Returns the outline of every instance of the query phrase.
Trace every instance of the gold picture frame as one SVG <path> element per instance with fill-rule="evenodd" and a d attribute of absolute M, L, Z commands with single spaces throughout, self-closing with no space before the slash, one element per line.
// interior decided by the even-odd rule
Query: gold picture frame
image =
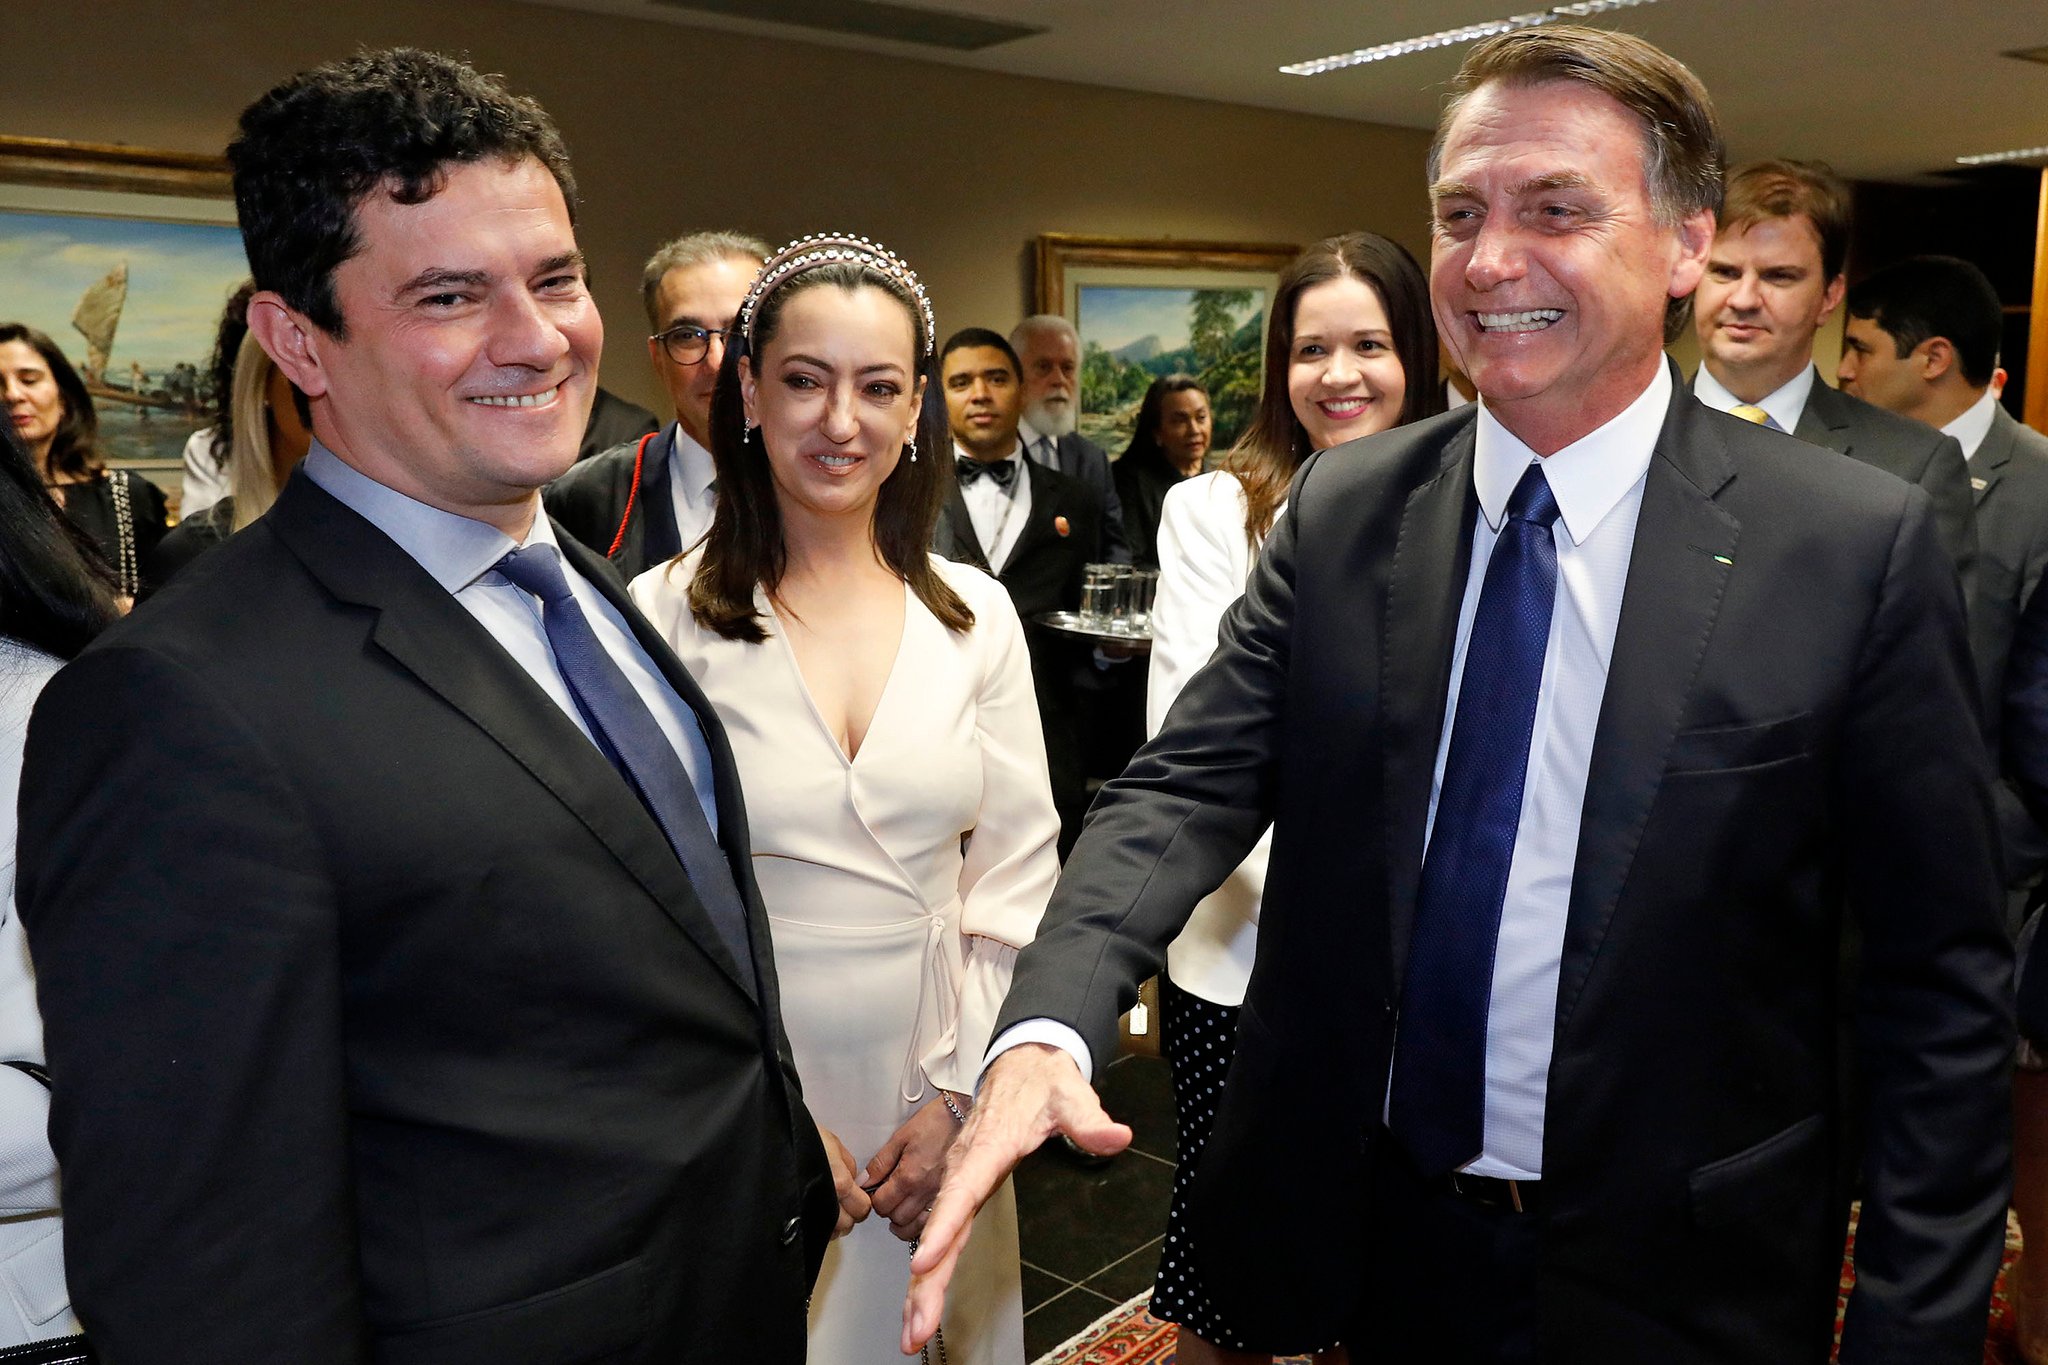
<path fill-rule="evenodd" d="M 1128 238 L 1054 233 L 1036 238 L 1036 312 L 1061 315 L 1074 324 L 1081 340 L 1079 430 L 1114 456 L 1130 442 L 1143 393 L 1152 382 L 1169 373 L 1193 374 L 1207 391 L 1214 420 L 1214 449 L 1227 449 L 1253 417 L 1263 376 L 1265 318 L 1281 272 L 1299 251 L 1291 244 Z"/>

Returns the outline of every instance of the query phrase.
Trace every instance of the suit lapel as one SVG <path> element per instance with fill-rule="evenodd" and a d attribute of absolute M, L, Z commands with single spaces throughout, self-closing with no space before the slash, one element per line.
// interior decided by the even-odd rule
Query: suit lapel
<path fill-rule="evenodd" d="M 1663 774 L 1667 754 L 1684 717 L 1736 555 L 1740 525 L 1713 498 L 1734 475 L 1724 444 L 1688 391 L 1678 390 L 1649 468 L 1587 781 L 1559 978 L 1557 1033 L 1562 1039 L 1608 930 Z"/>
<path fill-rule="evenodd" d="M 1025 560 L 1037 545 L 1055 535 L 1054 523 L 1061 510 L 1059 503 L 1059 480 L 1055 473 L 1027 457 L 1023 465 L 1032 500 L 1024 523 L 1004 565 L 1005 573 Z"/>
<path fill-rule="evenodd" d="M 1799 439 L 1849 455 L 1852 447 L 1851 425 L 1845 407 L 1836 391 L 1827 385 L 1816 372 L 1808 398 L 1793 434 Z"/>
<path fill-rule="evenodd" d="M 1397 991 L 1405 968 L 1423 857 L 1426 814 L 1442 727 L 1458 619 L 1468 574 L 1471 541 L 1478 510 L 1473 483 L 1474 423 L 1466 422 L 1448 439 L 1436 476 L 1410 493 L 1399 527 L 1381 639 L 1382 782 L 1388 894 L 1392 979 Z"/>
<path fill-rule="evenodd" d="M 2015 443 L 2014 433 L 2008 424 L 2012 420 L 2000 409 L 1994 413 L 1993 423 L 1974 455 L 1966 461 L 1975 503 L 1981 506 L 1992 489 L 2001 479 L 2011 459 Z"/>
<path fill-rule="evenodd" d="M 604 756 L 474 618 L 384 534 L 300 473 L 294 475 L 267 518 L 282 541 L 335 598 L 376 612 L 370 638 L 387 656 L 493 740 L 583 823 L 750 1001 L 756 994 L 723 944 L 657 823 Z M 608 598 L 616 591 L 616 573 L 563 533 L 563 549 Z M 730 756 L 714 745 L 723 821 Z"/>
<path fill-rule="evenodd" d="M 993 574 L 984 551 L 980 544 L 956 476 L 949 486 L 934 535 L 934 547 L 943 557 L 972 565 Z"/>

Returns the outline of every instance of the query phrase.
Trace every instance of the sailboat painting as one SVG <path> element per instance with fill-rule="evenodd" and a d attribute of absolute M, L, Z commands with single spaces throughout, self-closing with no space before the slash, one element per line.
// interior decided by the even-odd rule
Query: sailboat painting
<path fill-rule="evenodd" d="M 229 225 L 0 209 L 0 322 L 24 322 L 52 336 L 84 377 L 99 419 L 103 453 L 115 461 L 174 467 L 191 432 L 210 424 L 213 398 L 209 361 L 223 304 L 248 272 L 238 230 Z"/>

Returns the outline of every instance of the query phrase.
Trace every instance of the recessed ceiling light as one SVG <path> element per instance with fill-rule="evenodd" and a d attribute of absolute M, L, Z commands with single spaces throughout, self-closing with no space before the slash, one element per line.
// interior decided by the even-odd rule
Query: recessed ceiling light
<path fill-rule="evenodd" d="M 1309 76 L 1545 25 L 1658 2 L 1654 0 L 1580 0 L 1571 3 L 1370 47 L 1279 67 L 1283 74 Z"/>
<path fill-rule="evenodd" d="M 2039 146 L 2031 148 L 2017 149 L 1993 153 L 1956 157 L 1957 164 L 1975 166 L 2044 160 L 2048 160 L 2048 146 Z"/>

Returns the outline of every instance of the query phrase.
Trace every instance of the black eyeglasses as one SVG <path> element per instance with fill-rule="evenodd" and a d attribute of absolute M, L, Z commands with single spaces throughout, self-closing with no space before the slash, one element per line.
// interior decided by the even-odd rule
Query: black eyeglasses
<path fill-rule="evenodd" d="M 729 328 L 709 329 L 687 324 L 672 328 L 650 339 L 660 341 L 665 352 L 672 362 L 681 366 L 694 365 L 704 360 L 708 354 L 711 337 L 718 337 L 723 341 L 729 334 Z"/>

